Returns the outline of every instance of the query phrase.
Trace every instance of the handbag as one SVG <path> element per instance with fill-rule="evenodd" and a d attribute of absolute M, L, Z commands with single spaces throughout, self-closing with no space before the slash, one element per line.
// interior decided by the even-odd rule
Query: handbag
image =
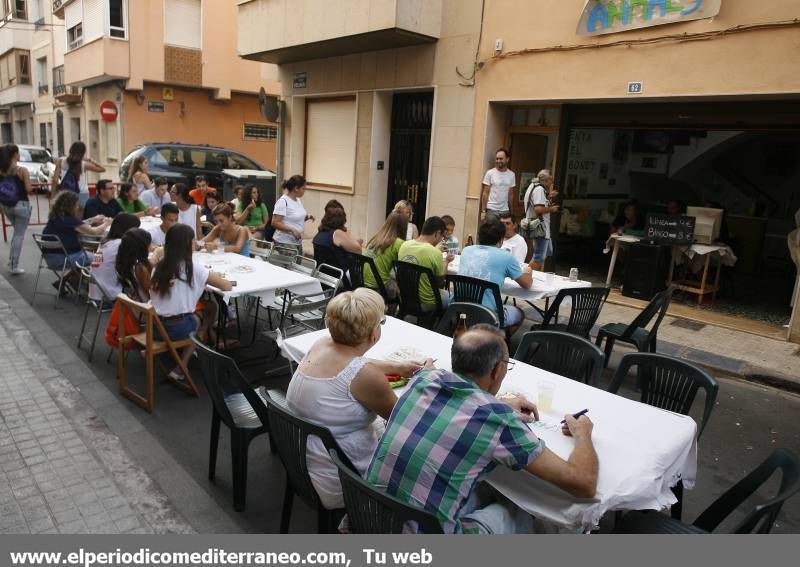
<path fill-rule="evenodd" d="M 532 202 L 533 194 L 535 190 L 535 185 L 529 194 L 525 209 L 526 217 L 520 221 L 520 227 L 526 238 L 530 240 L 531 239 L 546 238 L 546 233 L 544 221 L 542 216 L 538 215 L 534 218 L 529 218 L 528 216 L 532 208 Z"/>
<path fill-rule="evenodd" d="M 119 302 L 115 300 L 104 335 L 106 343 L 113 348 L 119 348 L 120 337 L 119 328 L 119 323 L 121 307 Z M 133 335 L 138 334 L 141 330 L 138 322 L 135 316 L 129 311 L 125 309 L 124 325 L 125 337 L 128 338 Z M 135 345 L 132 341 L 128 341 L 124 348 L 127 350 L 133 349 Z"/>

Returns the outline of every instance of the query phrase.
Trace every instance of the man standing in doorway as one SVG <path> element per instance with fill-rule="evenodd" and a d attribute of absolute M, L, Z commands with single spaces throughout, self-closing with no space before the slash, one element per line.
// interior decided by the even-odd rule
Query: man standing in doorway
<path fill-rule="evenodd" d="M 543 169 L 538 174 L 536 178 L 527 189 L 524 199 L 526 215 L 529 219 L 540 218 L 544 224 L 545 237 L 533 238 L 533 256 L 530 266 L 534 271 L 543 271 L 545 260 L 552 255 L 553 251 L 551 237 L 551 231 L 550 214 L 559 212 L 560 208 L 558 205 L 551 205 L 549 195 L 553 185 L 553 177 L 549 170 Z"/>
<path fill-rule="evenodd" d="M 504 147 L 496 150 L 495 159 L 495 167 L 487 171 L 482 182 L 482 189 L 480 201 L 480 216 L 481 222 L 489 222 L 498 221 L 501 215 L 511 211 L 511 200 L 514 194 L 513 190 L 516 184 L 516 178 L 514 172 L 507 168 L 511 157 L 508 151 Z"/>

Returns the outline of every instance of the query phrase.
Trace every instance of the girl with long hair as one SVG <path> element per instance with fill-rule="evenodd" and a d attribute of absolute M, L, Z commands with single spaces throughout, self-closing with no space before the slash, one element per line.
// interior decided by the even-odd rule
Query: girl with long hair
<path fill-rule="evenodd" d="M 331 264 L 344 270 L 348 270 L 347 252 L 361 253 L 363 241 L 352 237 L 347 231 L 346 226 L 347 217 L 343 208 L 329 208 L 320 222 L 319 231 L 312 241 L 315 251 L 315 257 L 322 256 L 316 260 L 319 262 Z"/>
<path fill-rule="evenodd" d="M 196 313 L 196 306 L 208 284 L 224 291 L 229 291 L 232 287 L 231 283 L 220 275 L 210 271 L 201 261 L 193 259 L 192 255 L 195 248 L 195 233 L 189 226 L 179 223 L 170 228 L 166 234 L 163 258 L 158 262 L 153 271 L 150 286 L 150 297 L 151 303 L 160 317 L 170 338 L 176 341 L 188 338 L 192 332 L 197 331 L 198 336 L 202 341 L 209 337 L 213 342 L 212 329 L 216 316 L 216 301 L 205 301 L 206 310 L 201 314 Z M 189 345 L 183 349 L 181 356 L 185 367 L 188 363 L 195 346 Z M 179 381 L 186 380 L 179 367 L 177 367 L 170 372 L 170 378 Z"/>
<path fill-rule="evenodd" d="M 28 170 L 23 167 L 18 167 L 17 163 L 19 159 L 19 147 L 13 144 L 6 144 L 0 147 L 0 183 L 14 187 L 16 195 L 10 194 L 4 202 L 0 204 L 3 211 L 14 231 L 11 243 L 8 266 L 12 275 L 19 275 L 24 273 L 24 269 L 19 266 L 19 262 L 25 235 L 31 215 L 31 205 L 28 197 L 32 192 L 31 184 Z"/>
<path fill-rule="evenodd" d="M 190 194 L 189 188 L 184 183 L 177 183 L 172 186 L 170 192 L 172 197 L 179 210 L 179 214 L 178 223 L 189 226 L 194 232 L 197 240 L 202 238 L 201 230 L 202 226 L 201 219 L 201 209 L 194 201 Z"/>
<path fill-rule="evenodd" d="M 407 231 L 408 221 L 404 215 L 396 212 L 391 212 L 378 232 L 367 243 L 364 254 L 373 258 L 378 274 L 385 286 L 390 299 L 396 298 L 398 287 L 393 275 L 393 265 L 398 259 L 399 250 L 405 239 Z M 377 283 L 371 269 L 367 266 L 364 270 L 364 282 L 367 287 L 377 289 Z"/>
<path fill-rule="evenodd" d="M 409 240 L 416 239 L 419 235 L 418 227 L 412 222 L 413 216 L 413 206 L 409 200 L 400 200 L 395 205 L 392 212 L 402 214 L 406 219 L 408 223 L 407 231 L 404 236 L 405 240 Z"/>
<path fill-rule="evenodd" d="M 139 194 L 142 194 L 145 190 L 153 189 L 153 184 L 148 172 L 149 163 L 144 154 L 134 159 L 127 182 L 133 184 L 137 187 Z"/>
<path fill-rule="evenodd" d="M 272 219 L 272 225 L 275 229 L 275 242 L 297 246 L 298 252 L 302 254 L 302 244 L 305 222 L 314 220 L 314 216 L 307 214 L 301 200 L 306 190 L 306 179 L 300 175 L 293 175 L 283 185 L 284 195 L 276 201 Z"/>
<path fill-rule="evenodd" d="M 140 219 L 134 215 L 126 213 L 120 213 L 114 218 L 107 234 L 95 252 L 91 265 L 91 270 L 94 277 L 112 299 L 122 291 L 115 274 L 115 264 L 121 239 L 128 229 L 140 227 Z M 103 298 L 102 294 L 96 286 L 91 285 L 89 291 L 89 298 L 99 300 Z"/>
<path fill-rule="evenodd" d="M 151 234 L 146 230 L 139 228 L 130 228 L 121 238 L 115 261 L 115 271 L 118 283 L 123 293 L 135 301 L 146 302 L 150 300 L 150 276 L 152 267 L 148 257 L 152 240 Z"/>
<path fill-rule="evenodd" d="M 265 228 L 266 224 L 269 219 L 269 212 L 266 204 L 262 202 L 260 192 L 256 185 L 252 184 L 246 187 L 243 193 L 243 197 L 238 204 L 236 210 L 235 222 L 246 227 L 255 238 L 263 238 Z"/>
<path fill-rule="evenodd" d="M 92 158 L 86 158 L 86 145 L 79 140 L 71 145 L 67 156 L 62 157 L 56 161 L 55 169 L 52 182 L 52 190 L 54 194 L 62 189 L 73 191 L 79 195 L 79 206 L 82 210 L 90 196 L 86 172 L 92 172 L 101 173 L 107 170 Z M 65 179 L 69 173 L 71 178 L 65 183 Z"/>

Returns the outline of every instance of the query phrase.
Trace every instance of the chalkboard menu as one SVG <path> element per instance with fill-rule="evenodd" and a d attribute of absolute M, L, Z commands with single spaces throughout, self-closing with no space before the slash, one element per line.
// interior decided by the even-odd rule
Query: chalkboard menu
<path fill-rule="evenodd" d="M 645 238 L 658 244 L 683 245 L 691 245 L 694 239 L 695 217 L 682 215 L 648 214 L 647 219 L 645 233 Z"/>

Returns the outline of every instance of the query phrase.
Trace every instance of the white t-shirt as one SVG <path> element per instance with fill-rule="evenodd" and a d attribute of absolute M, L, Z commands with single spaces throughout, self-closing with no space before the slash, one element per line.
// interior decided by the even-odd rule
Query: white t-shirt
<path fill-rule="evenodd" d="M 89 194 L 88 179 L 85 169 L 85 162 L 81 161 L 81 174 L 78 180 L 79 192 L 83 194 Z M 61 162 L 60 181 L 64 181 L 63 180 L 67 173 L 69 168 L 66 157 L 61 158 Z"/>
<path fill-rule="evenodd" d="M 148 227 L 147 229 L 151 236 L 151 244 L 157 247 L 161 247 L 164 246 L 166 233 L 161 229 L 161 223 L 153 226 Z"/>
<path fill-rule="evenodd" d="M 515 173 L 508 169 L 503 172 L 498 171 L 495 167 L 486 172 L 482 184 L 490 186 L 490 190 L 486 207 L 488 210 L 497 211 L 509 211 L 509 190 L 516 185 L 516 180 Z"/>
<path fill-rule="evenodd" d="M 307 213 L 299 198 L 293 199 L 285 195 L 276 201 L 273 213 L 283 217 L 283 223 L 292 228 L 298 230 L 301 234 L 304 232 L 305 220 Z M 279 243 L 300 244 L 303 238 L 297 239 L 289 232 L 276 230 L 274 236 L 274 240 Z"/>
<path fill-rule="evenodd" d="M 197 211 L 199 207 L 195 204 L 191 204 L 187 210 L 183 211 L 179 210 L 178 222 L 186 225 L 191 227 L 197 235 Z"/>
<path fill-rule="evenodd" d="M 163 295 L 155 291 L 151 292 L 151 303 L 160 317 L 170 317 L 194 312 L 198 301 L 202 295 L 209 277 L 210 271 L 204 264 L 197 260 L 193 260 L 193 271 L 191 285 L 186 280 L 186 274 L 185 265 L 181 267 L 181 277 L 171 280 L 168 294 Z"/>
<path fill-rule="evenodd" d="M 528 250 L 527 242 L 525 240 L 520 234 L 516 234 L 509 239 L 504 239 L 501 248 L 512 254 L 517 261 L 521 263 L 525 262 Z"/>
<path fill-rule="evenodd" d="M 158 209 L 162 209 L 163 205 L 171 202 L 171 197 L 169 192 L 165 192 L 163 196 L 159 197 L 156 193 L 155 189 L 150 189 L 140 193 L 140 199 L 149 207 L 154 207 Z"/>
<path fill-rule="evenodd" d="M 109 297 L 113 299 L 122 291 L 122 287 L 118 280 L 115 268 L 116 259 L 121 239 L 115 239 L 102 244 L 94 255 L 92 263 L 91 271 L 94 277 L 105 290 Z M 89 297 L 94 300 L 99 300 L 103 298 L 102 294 L 96 285 L 92 284 L 89 290 Z"/>

